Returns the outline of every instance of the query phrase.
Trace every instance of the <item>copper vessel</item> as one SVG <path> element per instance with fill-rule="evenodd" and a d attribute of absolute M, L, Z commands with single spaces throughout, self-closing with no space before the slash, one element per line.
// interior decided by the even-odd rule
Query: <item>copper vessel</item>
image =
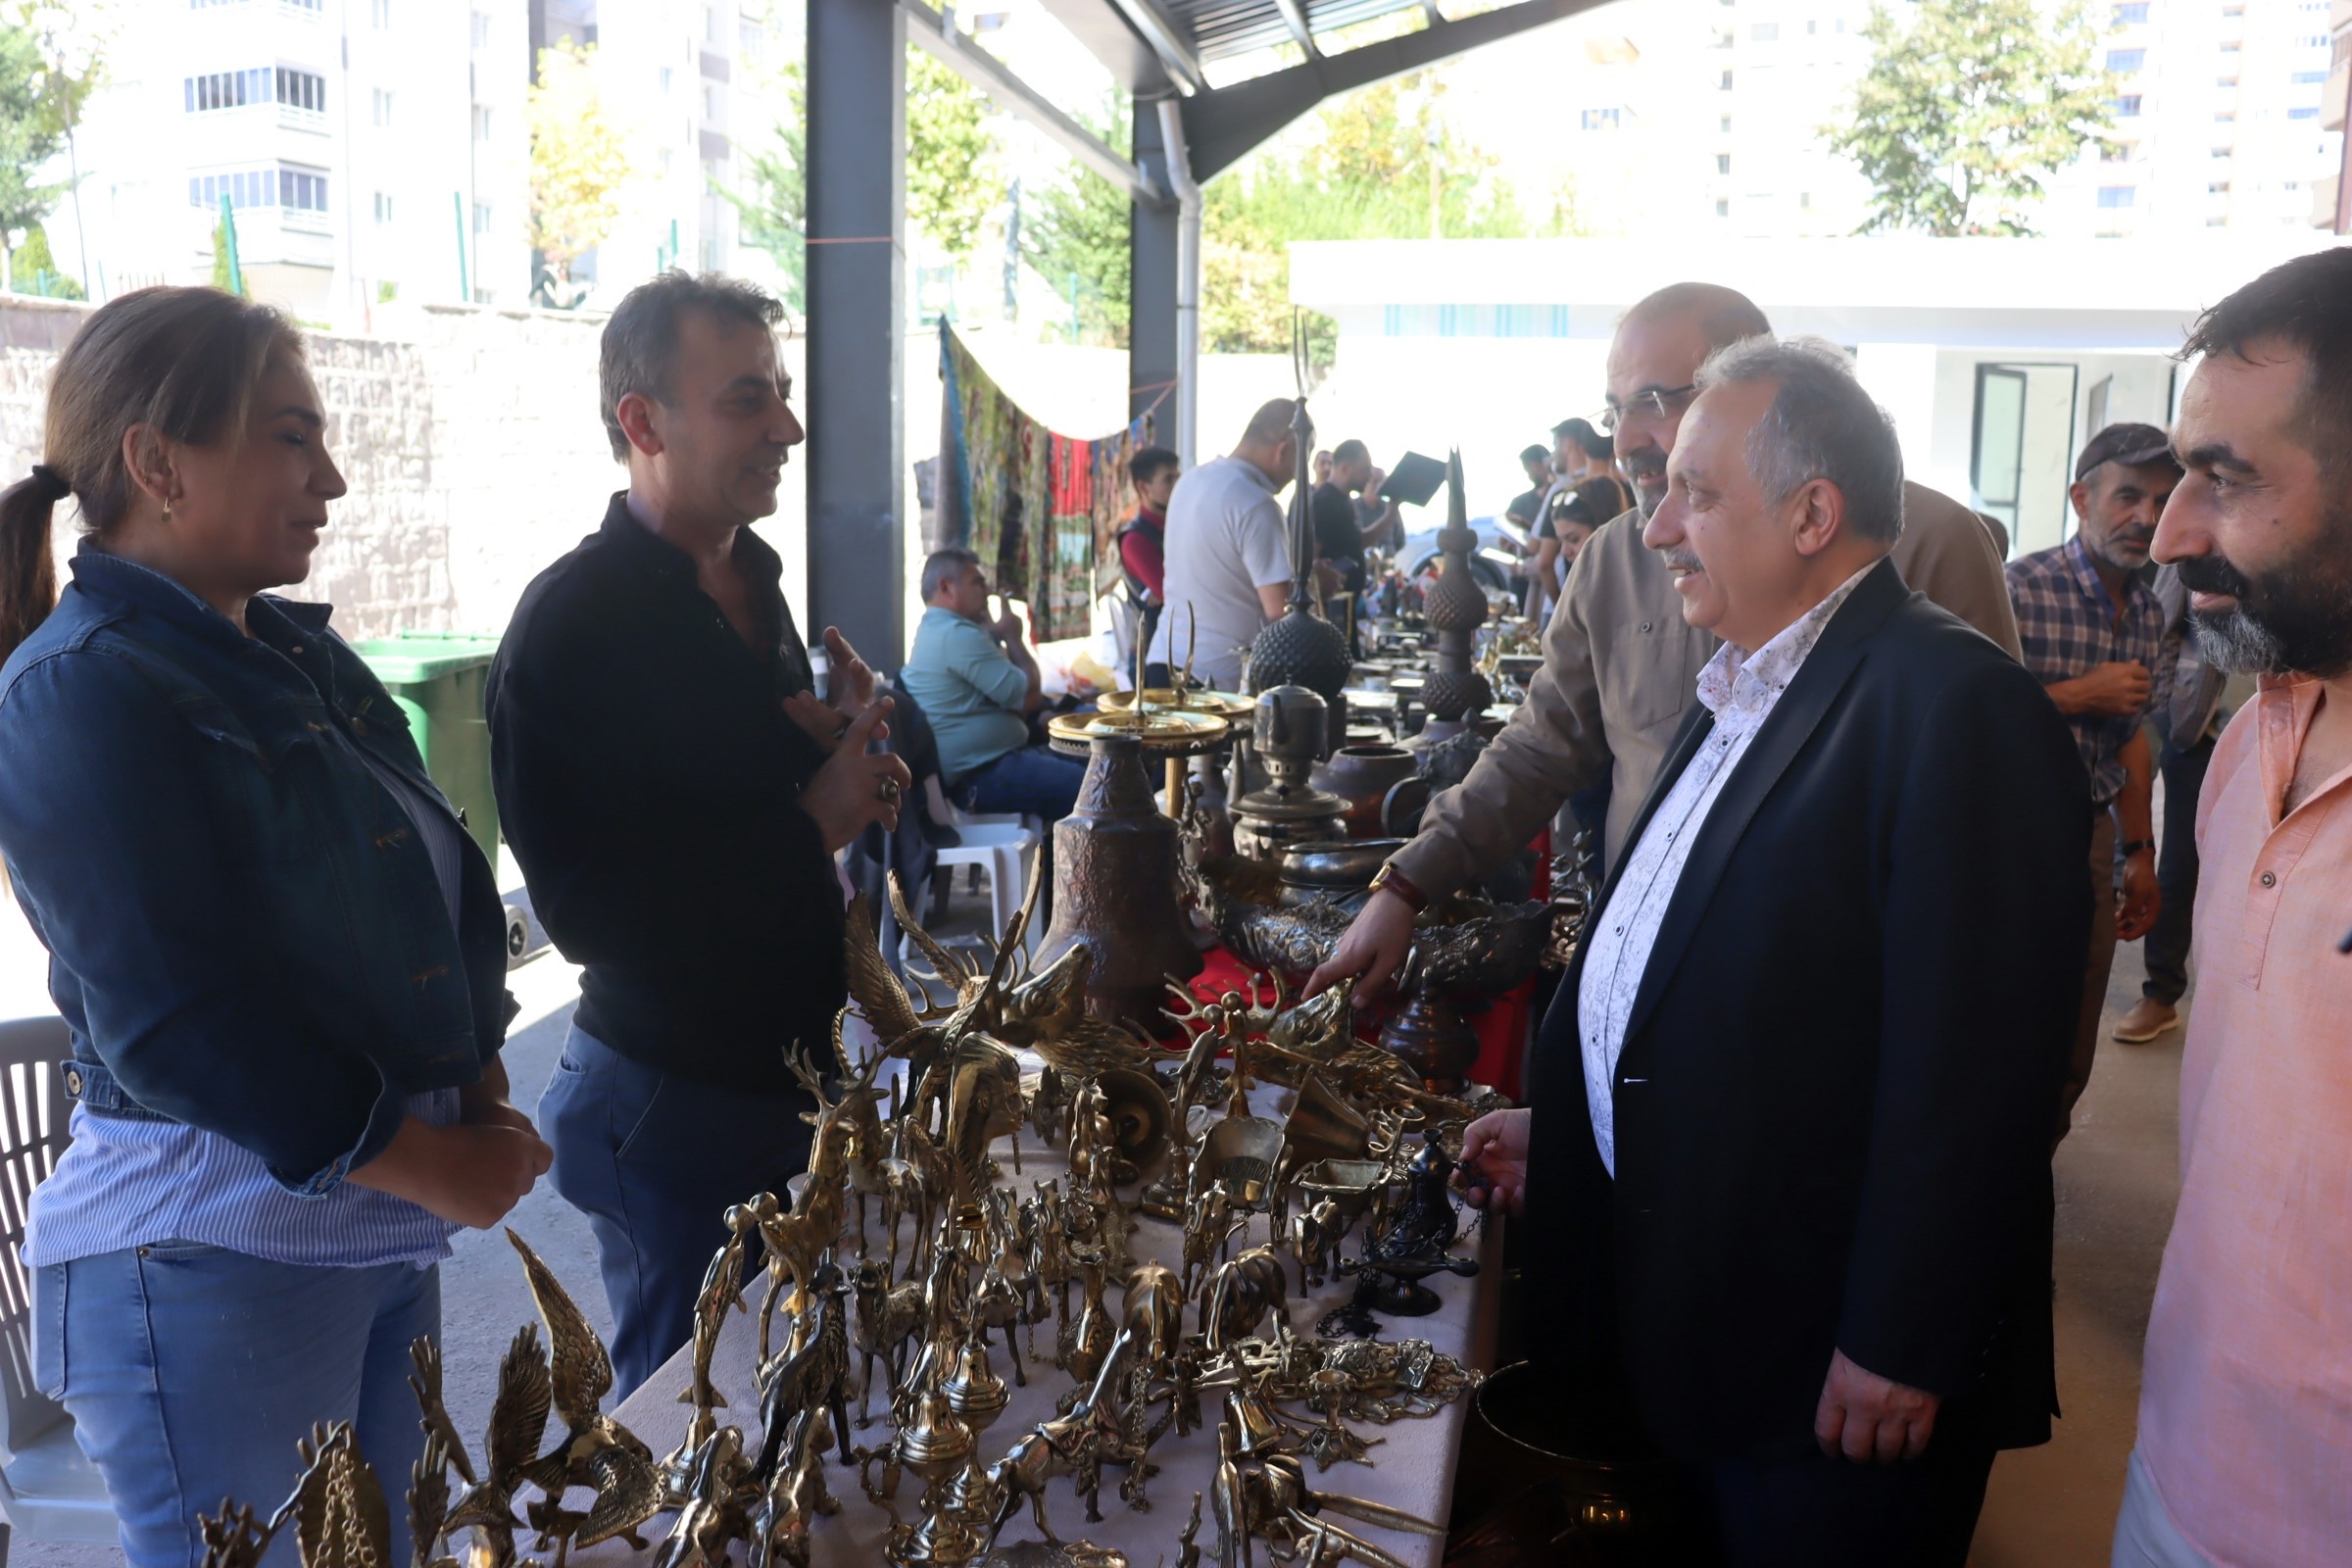
<path fill-rule="evenodd" d="M 1090 761 L 1073 812 L 1054 824 L 1054 921 L 1034 960 L 1041 971 L 1081 941 L 1092 949 L 1093 962 L 1085 990 L 1087 1013 L 1102 1022 L 1129 1022 L 1155 1036 L 1168 1027 L 1159 1010 L 1166 977 L 1191 978 L 1203 963 L 1191 939 L 1178 895 L 1178 827 L 1156 808 L 1138 739 L 1125 735 L 1097 735 L 1090 740 Z"/>

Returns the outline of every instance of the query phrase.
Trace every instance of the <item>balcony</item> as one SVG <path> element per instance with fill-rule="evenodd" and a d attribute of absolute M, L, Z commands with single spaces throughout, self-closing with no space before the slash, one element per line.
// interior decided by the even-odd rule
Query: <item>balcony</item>
<path fill-rule="evenodd" d="M 2333 69 L 2324 87 L 2320 108 L 2319 123 L 2323 129 L 2335 130 L 2344 128 L 2347 118 L 2347 98 L 2352 95 L 2352 60 Z"/>
<path fill-rule="evenodd" d="M 2352 27 L 2352 0 L 2333 0 L 2329 18 L 2329 29 L 2331 33 L 2337 33 Z"/>
<path fill-rule="evenodd" d="M 2312 226 L 2326 230 L 2334 230 L 2336 223 L 2340 178 L 2339 174 L 2330 174 L 2312 181 L 2311 187 L 2313 200 L 2310 220 Z"/>

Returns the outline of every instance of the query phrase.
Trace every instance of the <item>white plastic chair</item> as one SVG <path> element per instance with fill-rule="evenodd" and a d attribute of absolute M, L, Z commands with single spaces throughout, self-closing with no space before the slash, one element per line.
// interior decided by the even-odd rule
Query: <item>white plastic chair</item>
<path fill-rule="evenodd" d="M 937 851 L 937 875 L 948 875 L 960 866 L 978 867 L 988 875 L 992 921 L 991 944 L 1004 931 L 1026 896 L 1027 859 L 1043 841 L 1043 824 L 1038 818 L 1017 813 L 963 813 L 946 796 L 935 773 L 924 780 L 924 796 L 930 819 L 937 825 L 954 828 L 960 842 Z M 912 941 L 902 933 L 899 946 L 902 965 L 910 959 Z"/>
<path fill-rule="evenodd" d="M 72 1420 L 62 1405 L 41 1394 L 34 1379 L 31 1347 L 32 1311 L 29 1275 L 21 1257 L 31 1194 L 53 1171 L 67 1145 L 70 1102 L 60 1065 L 71 1053 L 71 1032 L 62 1017 L 48 1016 L 0 1021 L 0 1510 L 7 1522 L 0 1534 L 0 1566 L 15 1534 L 26 1540 L 113 1545 L 120 1542 L 119 1525 L 101 1479 L 76 1445 Z"/>

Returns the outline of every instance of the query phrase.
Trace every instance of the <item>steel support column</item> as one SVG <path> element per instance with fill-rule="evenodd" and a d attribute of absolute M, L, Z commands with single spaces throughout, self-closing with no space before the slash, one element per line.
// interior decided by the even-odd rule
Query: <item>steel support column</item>
<path fill-rule="evenodd" d="M 834 624 L 877 669 L 899 669 L 906 652 L 903 386 L 905 65 L 906 18 L 894 0 L 810 0 L 808 8 L 807 183 L 808 633 Z"/>
<path fill-rule="evenodd" d="M 1158 443 L 1171 446 L 1175 437 L 1172 389 L 1178 374 L 1179 213 L 1174 203 L 1154 207 L 1137 203 L 1131 207 L 1130 261 L 1130 417 L 1159 402 L 1155 422 Z M 1132 104 L 1131 144 L 1136 165 L 1163 190 L 1171 188 L 1156 103 L 1139 98 Z"/>

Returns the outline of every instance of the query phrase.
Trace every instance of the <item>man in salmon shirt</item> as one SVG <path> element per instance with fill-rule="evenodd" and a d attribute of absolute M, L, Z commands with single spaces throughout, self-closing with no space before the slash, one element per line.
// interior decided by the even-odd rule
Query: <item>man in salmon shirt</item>
<path fill-rule="evenodd" d="M 2256 674 L 2258 691 L 2219 740 L 2198 806 L 2197 975 L 2181 1068 L 2181 1192 L 2149 1320 L 2137 1440 L 2113 1550 L 2113 1568 L 2317 1568 L 2352 1559 L 2352 956 L 2338 948 L 2352 922 L 2352 249 L 2334 249 L 2283 264 L 2213 307 L 2194 327 L 2183 354 L 2204 356 L 2187 385 L 2172 444 L 2186 473 L 2169 501 L 2151 547 L 2156 561 L 2177 564 L 2202 652 L 2220 668 Z"/>

